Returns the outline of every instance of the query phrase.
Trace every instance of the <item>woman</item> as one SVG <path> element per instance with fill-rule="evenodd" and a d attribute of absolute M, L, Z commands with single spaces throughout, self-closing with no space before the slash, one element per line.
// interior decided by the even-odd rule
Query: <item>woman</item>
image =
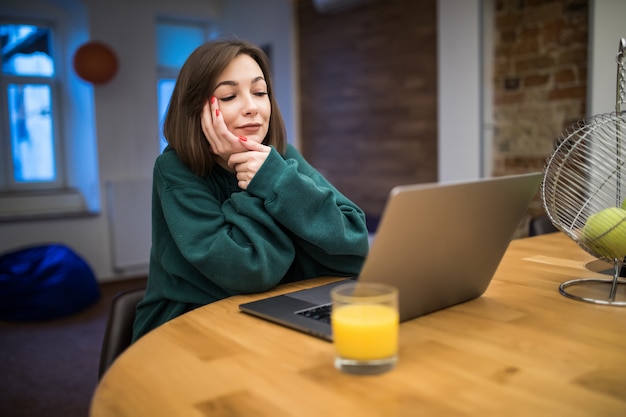
<path fill-rule="evenodd" d="M 172 95 L 164 126 L 164 133 L 169 145 L 155 162 L 153 178 L 152 225 L 152 244 L 147 292 L 137 308 L 133 340 L 163 323 L 197 307 L 237 294 L 267 291 L 280 283 L 327 275 L 350 276 L 358 274 L 368 250 L 367 230 L 363 211 L 339 192 L 286 141 L 284 124 L 274 97 L 267 59 L 262 50 L 244 41 L 224 40 L 203 44 L 191 54 L 182 68 Z"/>

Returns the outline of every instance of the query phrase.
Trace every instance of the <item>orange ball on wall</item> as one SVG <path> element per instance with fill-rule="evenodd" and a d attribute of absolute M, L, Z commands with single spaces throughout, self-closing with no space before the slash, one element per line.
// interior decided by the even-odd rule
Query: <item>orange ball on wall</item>
<path fill-rule="evenodd" d="M 74 56 L 73 62 L 74 68 L 79 77 L 86 81 L 96 84 L 103 84 L 112 80 L 116 74 L 118 69 L 118 62 L 117 57 L 113 50 L 107 45 L 101 42 L 93 41 L 84 44 L 78 48 Z"/>

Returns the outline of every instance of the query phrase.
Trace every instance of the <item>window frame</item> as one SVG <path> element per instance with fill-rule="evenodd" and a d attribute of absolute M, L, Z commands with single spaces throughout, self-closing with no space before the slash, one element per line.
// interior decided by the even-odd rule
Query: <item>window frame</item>
<path fill-rule="evenodd" d="M 27 192 L 37 190 L 51 190 L 67 188 L 66 172 L 63 155 L 64 148 L 61 131 L 62 109 L 62 102 L 59 92 L 59 72 L 60 62 L 57 31 L 53 23 L 45 20 L 31 19 L 1 18 L 0 25 L 29 25 L 47 28 L 50 32 L 49 46 L 54 68 L 54 73 L 51 77 L 43 76 L 4 74 L 0 69 L 0 124 L 1 128 L 0 145 L 0 163 L 3 167 L 0 171 L 0 194 Z M 8 91 L 10 85 L 46 85 L 50 90 L 50 106 L 52 127 L 53 155 L 53 161 L 55 169 L 55 179 L 48 181 L 16 181 L 14 174 L 14 167 L 10 117 L 8 101 Z"/>

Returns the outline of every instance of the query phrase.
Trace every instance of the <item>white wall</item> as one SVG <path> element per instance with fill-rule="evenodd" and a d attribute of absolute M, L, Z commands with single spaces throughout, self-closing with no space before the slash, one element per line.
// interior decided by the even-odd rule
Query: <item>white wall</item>
<path fill-rule="evenodd" d="M 481 149 L 481 87 L 482 64 L 481 45 L 481 0 L 438 0 L 438 81 L 438 177 L 442 182 L 468 178 L 479 178 L 482 172 Z"/>
<path fill-rule="evenodd" d="M 289 142 L 298 146 L 300 140 L 299 136 L 298 107 L 298 86 L 296 38 L 295 18 L 291 0 L 227 0 L 222 3 L 222 17 L 218 23 L 218 28 L 224 35 L 233 34 L 253 42 L 259 45 L 271 45 L 272 76 L 275 84 L 275 95 L 285 122 L 287 134 Z"/>

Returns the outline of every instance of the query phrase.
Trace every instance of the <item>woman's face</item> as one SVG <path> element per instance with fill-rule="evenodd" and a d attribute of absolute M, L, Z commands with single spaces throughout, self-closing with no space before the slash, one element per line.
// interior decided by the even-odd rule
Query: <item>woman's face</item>
<path fill-rule="evenodd" d="M 220 112 L 229 131 L 238 136 L 243 136 L 255 142 L 262 143 L 268 131 L 271 112 L 271 106 L 264 74 L 256 61 L 246 54 L 241 54 L 232 61 L 220 75 L 217 80 L 217 86 L 213 95 L 217 98 Z"/>

